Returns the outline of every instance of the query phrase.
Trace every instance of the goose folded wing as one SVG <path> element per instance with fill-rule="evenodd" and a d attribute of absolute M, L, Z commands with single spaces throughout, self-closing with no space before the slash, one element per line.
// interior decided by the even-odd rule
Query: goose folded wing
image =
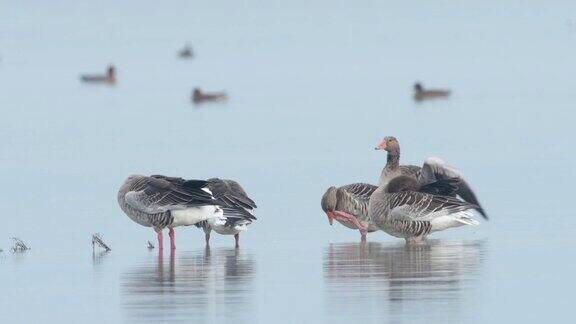
<path fill-rule="evenodd" d="M 129 191 L 125 196 L 126 202 L 134 208 L 143 212 L 151 214 L 169 211 L 170 210 L 183 209 L 215 204 L 213 197 L 208 193 L 202 190 L 201 181 L 190 183 L 186 179 L 183 183 L 178 183 L 162 178 L 152 177 L 148 177 L 140 190 Z"/>
<path fill-rule="evenodd" d="M 405 220 L 431 220 L 437 217 L 472 209 L 480 209 L 477 205 L 471 204 L 452 197 L 435 195 L 417 192 L 402 192 L 390 194 L 390 214 L 392 219 Z"/>
<path fill-rule="evenodd" d="M 364 183 L 354 183 L 339 188 L 353 195 L 360 197 L 369 198 L 378 187 L 370 184 Z"/>
<path fill-rule="evenodd" d="M 255 220 L 256 218 L 249 212 L 257 207 L 254 201 L 248 197 L 246 193 L 237 182 L 230 180 L 224 180 L 213 178 L 215 179 L 209 179 L 207 183 L 208 188 L 214 197 L 222 207 L 232 209 L 246 218 Z"/>

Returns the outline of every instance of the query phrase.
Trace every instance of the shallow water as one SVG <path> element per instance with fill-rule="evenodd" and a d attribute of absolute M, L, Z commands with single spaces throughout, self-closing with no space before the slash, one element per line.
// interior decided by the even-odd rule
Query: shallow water
<path fill-rule="evenodd" d="M 573 151 L 576 91 L 572 81 L 576 42 L 576 3 L 559 1 L 553 6 L 533 1 L 480 2 L 471 7 L 451 2 L 412 1 L 403 3 L 364 2 L 353 6 L 348 2 L 175 2 L 165 5 L 144 1 L 82 3 L 66 0 L 48 3 L 7 1 L 0 11 L 0 215 L 0 290 L 0 323 L 68 322 L 80 318 L 85 322 L 295 322 L 518 322 L 565 321 L 570 316 L 576 266 L 570 253 L 576 246 L 576 223 L 571 206 L 576 160 Z M 367 245 L 359 244 L 359 234 L 336 224 L 331 228 L 320 209 L 320 197 L 328 186 L 359 182 L 376 182 L 386 157 L 372 147 L 386 134 L 400 138 L 403 163 L 419 164 L 428 156 L 439 156 L 464 172 L 492 219 L 477 226 L 434 234 L 425 246 L 408 247 L 383 233 L 370 233 Z M 146 241 L 155 239 L 153 231 L 131 222 L 116 205 L 116 190 L 124 178 L 132 173 L 173 175 L 191 178 L 225 177 L 238 180 L 258 204 L 257 220 L 241 238 L 241 249 L 233 249 L 233 238 L 214 235 L 210 250 L 204 248 L 204 234 L 194 227 L 176 229 L 178 248 L 174 254 L 146 250 Z M 413 81 L 454 90 L 450 100 L 416 103 L 410 98 Z M 113 87 L 80 85 L 78 74 L 102 72 L 109 62 L 117 65 L 119 82 Z M 190 92 L 197 85 L 209 91 L 226 90 L 231 98 L 226 104 L 192 106 Z M 111 253 L 92 252 L 90 236 L 97 231 L 112 248 Z M 10 253 L 10 236 L 22 237 L 33 249 L 25 253 Z M 177 59 L 176 53 L 187 41 L 193 45 L 196 56 L 191 62 Z"/>

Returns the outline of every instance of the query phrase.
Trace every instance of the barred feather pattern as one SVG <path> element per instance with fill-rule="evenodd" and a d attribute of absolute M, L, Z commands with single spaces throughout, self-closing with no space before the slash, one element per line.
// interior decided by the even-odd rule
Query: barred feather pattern
<path fill-rule="evenodd" d="M 355 183 L 338 188 L 336 193 L 337 201 L 336 210 L 345 212 L 354 216 L 362 223 L 367 226 L 368 231 L 372 232 L 378 229 L 371 224 L 369 214 L 369 201 L 370 197 L 377 187 L 373 185 L 362 183 Z"/>
<path fill-rule="evenodd" d="M 174 219 L 169 211 L 164 212 L 160 213 L 152 214 L 145 213 L 133 208 L 123 201 L 120 205 L 121 209 L 132 219 L 141 225 L 148 227 L 152 227 L 156 229 L 162 229 L 171 225 L 172 225 Z"/>
<path fill-rule="evenodd" d="M 408 191 L 393 193 L 388 193 L 381 187 L 372 195 L 369 205 L 370 217 L 373 222 L 383 230 L 391 235 L 404 238 L 426 236 L 432 231 L 432 227 L 431 220 L 437 217 L 454 213 L 461 211 L 478 208 L 476 205 L 470 204 L 451 197 L 434 195 L 412 191 Z M 393 210 L 400 215 L 401 216 L 393 216 Z"/>
<path fill-rule="evenodd" d="M 395 220 L 391 220 L 390 227 L 394 232 L 401 233 L 408 236 L 415 237 L 425 236 L 429 234 L 432 230 L 432 226 L 429 221 L 415 221 Z"/>
<path fill-rule="evenodd" d="M 365 197 L 365 198 L 369 198 L 372 194 L 377 188 L 378 187 L 370 184 L 362 183 L 352 183 L 354 184 L 346 185 L 339 188 L 342 189 L 356 196 Z"/>
<path fill-rule="evenodd" d="M 149 227 L 153 227 L 156 229 L 162 229 L 169 226 L 173 223 L 173 218 L 169 210 L 161 213 L 149 214 L 134 208 L 124 201 L 124 194 L 129 191 L 137 191 L 144 190 L 146 186 L 146 180 L 142 178 L 143 179 L 137 179 L 131 183 L 128 187 L 122 187 L 118 194 L 118 201 L 121 208 L 127 215 L 137 223 L 143 226 Z"/>

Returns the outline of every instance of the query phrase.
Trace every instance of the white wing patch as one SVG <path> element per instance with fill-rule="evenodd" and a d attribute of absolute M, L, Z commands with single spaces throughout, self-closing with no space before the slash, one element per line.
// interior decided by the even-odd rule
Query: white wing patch
<path fill-rule="evenodd" d="M 464 177 L 462 173 L 460 171 L 453 167 L 447 164 L 441 159 L 437 157 L 430 157 L 425 160 L 425 163 L 431 166 L 434 170 L 439 171 L 443 171 L 442 173 L 446 174 L 447 176 L 452 177 L 462 178 Z"/>
<path fill-rule="evenodd" d="M 466 225 L 479 225 L 479 222 L 471 217 L 473 215 L 468 211 L 463 211 L 455 213 L 439 217 L 436 218 L 430 221 L 432 227 L 432 231 L 439 231 L 444 230 L 449 228 L 458 227 Z"/>
<path fill-rule="evenodd" d="M 185 209 L 177 210 L 172 210 L 171 213 L 174 219 L 173 224 L 174 227 L 179 226 L 183 226 L 192 225 L 201 221 L 205 220 L 209 220 L 215 218 L 223 217 L 223 213 L 222 209 L 215 205 L 207 205 L 209 206 L 194 207 Z"/>
<path fill-rule="evenodd" d="M 207 187 L 203 187 L 205 188 L 200 189 L 207 193 L 211 195 L 212 197 L 212 193 Z"/>

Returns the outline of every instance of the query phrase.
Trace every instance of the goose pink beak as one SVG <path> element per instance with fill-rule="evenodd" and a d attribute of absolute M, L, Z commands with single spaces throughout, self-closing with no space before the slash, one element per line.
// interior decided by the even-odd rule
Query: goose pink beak
<path fill-rule="evenodd" d="M 386 142 L 384 139 L 380 144 L 375 147 L 375 150 L 385 150 L 386 148 Z"/>
<path fill-rule="evenodd" d="M 327 212 L 327 215 L 329 222 L 330 225 L 333 225 L 333 222 L 334 216 L 332 212 Z"/>

